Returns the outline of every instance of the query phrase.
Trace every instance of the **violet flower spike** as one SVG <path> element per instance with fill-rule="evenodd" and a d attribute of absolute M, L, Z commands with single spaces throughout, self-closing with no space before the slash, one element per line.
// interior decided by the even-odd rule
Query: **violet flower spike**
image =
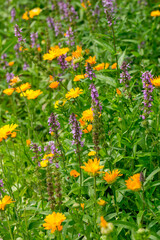
<path fill-rule="evenodd" d="M 98 100 L 99 95 L 97 90 L 94 84 L 92 83 L 89 88 L 90 90 L 91 88 L 91 96 L 92 100 L 96 106 L 98 106 L 100 111 L 102 111 L 102 107 L 100 103 L 99 102 L 99 98 Z"/>
<path fill-rule="evenodd" d="M 108 22 L 109 26 L 112 26 L 113 19 L 113 15 L 114 9 L 113 4 L 114 0 L 102 0 L 102 4 L 104 8 L 104 12 L 106 15 Z"/>
<path fill-rule="evenodd" d="M 86 71 L 87 76 L 91 81 L 93 78 L 97 78 L 96 77 L 95 73 L 94 73 L 92 68 L 90 64 L 88 63 L 87 62 Z"/>
<path fill-rule="evenodd" d="M 125 61 L 121 64 L 123 65 L 119 68 L 123 71 L 122 72 L 120 75 L 120 80 L 119 78 L 121 84 L 122 82 L 126 84 L 126 87 L 129 87 L 128 83 L 131 79 L 131 77 L 128 71 L 128 68 L 130 68 L 129 63 L 128 65 Z"/>

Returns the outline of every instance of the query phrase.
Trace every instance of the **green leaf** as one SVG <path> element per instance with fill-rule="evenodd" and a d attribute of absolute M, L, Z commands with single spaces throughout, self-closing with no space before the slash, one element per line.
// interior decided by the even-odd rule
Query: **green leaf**
<path fill-rule="evenodd" d="M 121 55 L 118 60 L 118 67 L 120 68 L 124 60 L 126 52 L 126 49 Z"/>
<path fill-rule="evenodd" d="M 146 179 L 144 183 L 144 187 L 151 179 L 152 181 L 152 179 L 156 173 L 157 174 L 160 170 L 160 168 L 158 168 L 154 170 Z"/>
<path fill-rule="evenodd" d="M 135 230 L 135 231 L 139 229 L 138 228 L 135 224 L 124 221 L 119 221 L 121 220 L 117 221 L 112 221 L 112 222 L 115 226 L 119 226 L 126 229 Z"/>
<path fill-rule="evenodd" d="M 115 80 L 111 77 L 103 75 L 97 75 L 96 73 L 96 77 L 97 79 L 102 81 L 103 83 L 111 85 L 111 86 L 116 87 L 116 84 Z"/>

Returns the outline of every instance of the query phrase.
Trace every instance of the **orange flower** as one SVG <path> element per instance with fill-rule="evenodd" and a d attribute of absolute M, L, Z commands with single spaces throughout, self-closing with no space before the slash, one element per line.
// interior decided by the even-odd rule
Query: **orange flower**
<path fill-rule="evenodd" d="M 91 107 L 90 109 L 83 111 L 82 116 L 82 120 L 85 121 L 93 121 L 93 111 Z"/>
<path fill-rule="evenodd" d="M 13 91 L 14 93 L 14 88 L 9 88 L 4 90 L 3 89 L 3 93 L 5 93 L 7 95 L 12 95 Z"/>
<path fill-rule="evenodd" d="M 101 227 L 105 228 L 109 225 L 108 224 L 106 220 L 105 220 L 103 216 L 100 217 L 101 220 L 100 227 L 103 228 Z"/>
<path fill-rule="evenodd" d="M 28 146 L 30 146 L 31 142 L 31 140 L 30 139 L 26 140 L 27 147 Z"/>
<path fill-rule="evenodd" d="M 15 138 L 17 134 L 18 133 L 14 132 L 12 134 L 11 132 L 11 137 L 14 138 Z"/>
<path fill-rule="evenodd" d="M 97 202 L 100 206 L 104 206 L 106 203 L 107 202 L 102 199 L 101 199 Z"/>
<path fill-rule="evenodd" d="M 86 129 L 82 130 L 84 133 L 88 133 L 91 132 L 92 128 L 92 126 L 93 125 L 89 124 Z"/>
<path fill-rule="evenodd" d="M 42 10 L 38 7 L 36 8 L 35 8 L 29 11 L 29 15 L 31 19 L 32 18 L 35 16 L 38 16 Z"/>
<path fill-rule="evenodd" d="M 160 87 L 160 76 L 157 77 L 152 79 L 150 79 L 152 84 L 157 87 Z"/>
<path fill-rule="evenodd" d="M 15 202 L 11 200 L 10 196 L 5 195 L 1 201 L 0 199 L 0 210 L 4 210 L 5 206 L 13 202 Z"/>
<path fill-rule="evenodd" d="M 84 210 L 84 203 L 82 203 L 80 204 L 82 209 Z"/>
<path fill-rule="evenodd" d="M 35 90 L 35 91 L 31 89 L 32 90 L 28 90 L 22 94 L 22 93 L 19 95 L 23 97 L 26 96 L 28 100 L 37 98 L 37 97 L 43 93 L 41 90 Z"/>
<path fill-rule="evenodd" d="M 29 20 L 29 13 L 27 11 L 22 15 L 22 19 L 27 20 Z"/>
<path fill-rule="evenodd" d="M 70 172 L 70 176 L 74 176 L 75 178 L 79 176 L 81 174 L 79 173 L 75 170 L 71 170 Z"/>
<path fill-rule="evenodd" d="M 49 51 L 50 52 L 43 55 L 43 60 L 50 60 L 50 61 L 62 55 L 65 55 L 69 50 L 69 48 L 59 48 L 59 46 L 54 46 L 56 47 L 51 47 Z"/>
<path fill-rule="evenodd" d="M 41 52 L 42 48 L 41 50 L 41 47 L 38 47 L 37 50 L 39 52 Z"/>
<path fill-rule="evenodd" d="M 113 231 L 114 227 L 112 223 L 108 223 L 104 218 L 103 216 L 100 217 L 101 221 L 100 226 L 101 230 L 101 234 L 106 235 L 108 235 Z"/>
<path fill-rule="evenodd" d="M 49 75 L 50 79 L 50 81 L 53 81 L 54 79 L 52 75 Z"/>
<path fill-rule="evenodd" d="M 16 92 L 18 93 L 26 91 L 26 90 L 31 88 L 31 86 L 28 82 L 26 83 L 19 86 L 21 87 L 16 88 Z"/>
<path fill-rule="evenodd" d="M 71 62 L 72 61 L 72 57 L 70 56 L 69 56 L 64 59 L 68 62 Z"/>
<path fill-rule="evenodd" d="M 77 50 L 73 52 L 72 51 L 72 56 L 74 59 L 78 59 L 78 58 L 82 57 L 82 47 L 78 46 L 77 45 Z"/>
<path fill-rule="evenodd" d="M 43 227 L 47 230 L 51 230 L 51 233 L 54 233 L 56 230 L 61 231 L 63 227 L 62 227 L 61 223 L 62 225 L 62 223 L 66 218 L 64 214 L 60 213 L 52 212 L 54 213 L 50 214 L 44 219 L 45 223 L 44 222 Z"/>
<path fill-rule="evenodd" d="M 100 159 L 99 161 L 96 157 L 94 160 L 90 159 L 89 158 L 88 163 L 84 163 L 85 165 L 86 166 L 81 166 L 81 168 L 85 170 L 87 172 L 94 176 L 95 175 L 101 172 L 98 171 L 104 167 L 105 166 L 101 166 L 99 165 L 100 163 Z"/>
<path fill-rule="evenodd" d="M 111 67 L 112 69 L 116 69 L 117 67 L 117 63 L 114 63 Z"/>
<path fill-rule="evenodd" d="M 80 79 L 84 79 L 86 77 L 83 75 L 76 75 L 73 80 L 73 81 L 77 82 L 75 81 L 80 81 Z"/>
<path fill-rule="evenodd" d="M 160 16 L 160 11 L 158 10 L 154 11 L 151 12 L 151 17 L 155 17 Z"/>
<path fill-rule="evenodd" d="M 81 125 L 82 126 L 83 126 L 87 123 L 81 119 L 83 118 L 79 119 L 79 121 Z"/>
<path fill-rule="evenodd" d="M 54 89 L 58 87 L 59 83 L 58 81 L 54 81 L 56 82 L 52 82 L 49 86 L 50 88 Z"/>
<path fill-rule="evenodd" d="M 88 62 L 90 65 L 94 65 L 96 62 L 95 58 L 96 60 L 96 56 L 93 57 L 89 56 L 90 57 L 86 60 L 86 64 L 85 64 L 86 66 Z"/>
<path fill-rule="evenodd" d="M 109 65 L 109 63 L 106 63 L 105 65 L 105 69 L 108 69 Z"/>
<path fill-rule="evenodd" d="M 140 173 L 136 173 L 138 174 L 134 174 L 133 176 L 129 177 L 129 179 L 125 181 L 126 183 L 127 189 L 134 191 L 137 191 L 141 189 L 141 188 Z"/>
<path fill-rule="evenodd" d="M 100 71 L 98 70 L 103 70 L 104 68 L 104 63 L 100 63 L 102 64 L 99 64 L 93 68 L 95 70 Z"/>
<path fill-rule="evenodd" d="M 14 65 L 14 61 L 8 63 L 9 66 L 13 66 Z"/>
<path fill-rule="evenodd" d="M 10 81 L 9 85 L 11 85 L 11 86 L 16 84 L 17 83 L 21 81 L 18 76 L 14 76 Z"/>
<path fill-rule="evenodd" d="M 95 156 L 96 155 L 96 151 L 90 151 L 88 154 L 88 156 Z"/>
<path fill-rule="evenodd" d="M 116 91 L 118 95 L 121 95 L 121 91 L 117 88 L 116 87 Z"/>
<path fill-rule="evenodd" d="M 111 173 L 111 171 L 109 172 L 110 173 L 106 172 L 104 177 L 102 178 L 106 181 L 107 181 L 108 184 L 111 184 L 115 182 L 118 176 L 122 176 L 123 174 L 122 175 L 118 169 L 113 170 Z"/>

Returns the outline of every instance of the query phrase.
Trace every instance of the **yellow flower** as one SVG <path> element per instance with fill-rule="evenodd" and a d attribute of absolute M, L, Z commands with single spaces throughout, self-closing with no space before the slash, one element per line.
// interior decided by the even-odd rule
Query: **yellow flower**
<path fill-rule="evenodd" d="M 21 87 L 16 88 L 16 92 L 18 93 L 26 91 L 26 90 L 31 88 L 31 86 L 28 82 L 26 83 L 19 86 Z"/>
<path fill-rule="evenodd" d="M 84 210 L 84 203 L 82 203 L 80 204 L 82 209 Z"/>
<path fill-rule="evenodd" d="M 92 175 L 94 175 L 101 172 L 98 171 L 104 167 L 105 166 L 100 166 L 99 164 L 100 162 L 101 161 L 96 158 L 93 159 L 95 160 L 90 159 L 89 158 L 88 163 L 84 163 L 85 165 L 86 166 L 81 166 L 82 170 L 83 168 L 84 170 Z"/>
<path fill-rule="evenodd" d="M 100 218 L 101 222 L 100 223 L 101 233 L 107 235 L 111 233 L 113 231 L 114 227 L 112 223 L 108 223 L 104 218 L 102 215 Z"/>
<path fill-rule="evenodd" d="M 35 90 L 35 91 L 31 89 L 32 90 L 28 90 L 22 94 L 21 92 L 20 96 L 26 96 L 28 100 L 37 98 L 39 95 L 43 93 L 43 92 L 40 91 L 42 90 Z"/>
<path fill-rule="evenodd" d="M 0 199 L 0 210 L 4 210 L 5 206 L 13 202 L 15 202 L 11 200 L 10 196 L 5 195 L 1 201 Z"/>
<path fill-rule="evenodd" d="M 115 170 L 108 172 L 110 173 L 106 172 L 104 177 L 102 178 L 106 181 L 107 181 L 108 184 L 111 184 L 115 182 L 118 176 L 122 176 L 123 174 L 122 175 L 118 169 L 115 169 Z"/>
<path fill-rule="evenodd" d="M 51 47 L 49 51 L 50 52 L 43 55 L 43 60 L 50 60 L 50 61 L 56 58 L 57 57 L 62 56 L 60 55 L 65 55 L 69 50 L 69 48 L 61 48 L 60 50 L 59 46 L 54 46 L 56 47 Z"/>
<path fill-rule="evenodd" d="M 70 100 L 70 99 L 75 98 L 77 98 L 81 93 L 82 95 L 83 91 L 81 88 L 80 90 L 78 86 L 76 89 L 72 89 L 74 88 L 70 89 L 70 90 L 65 96 L 66 98 Z"/>
<path fill-rule="evenodd" d="M 13 132 L 18 125 L 17 124 L 13 124 L 9 125 L 10 124 L 6 125 L 0 128 L 0 143 L 3 139 L 7 139 L 10 134 L 11 136 Z"/>
<path fill-rule="evenodd" d="M 65 100 L 59 101 L 61 100 L 57 100 L 54 105 L 55 108 L 58 108 L 60 106 L 64 106 L 64 104 L 65 104 L 67 100 L 63 99 Z"/>
<path fill-rule="evenodd" d="M 88 154 L 88 156 L 95 156 L 96 155 L 96 151 L 90 151 Z"/>
<path fill-rule="evenodd" d="M 102 215 L 100 218 L 101 221 L 100 225 L 101 229 L 102 227 L 105 228 L 109 225 L 108 224 Z"/>
<path fill-rule="evenodd" d="M 118 95 L 121 95 L 121 91 L 117 88 L 116 87 L 116 91 Z"/>
<path fill-rule="evenodd" d="M 14 65 L 14 61 L 8 63 L 9 66 L 13 66 Z"/>
<path fill-rule="evenodd" d="M 3 93 L 7 94 L 9 96 L 10 94 L 11 96 L 14 91 L 14 88 L 10 88 L 3 90 Z"/>
<path fill-rule="evenodd" d="M 41 167 L 47 167 L 49 160 L 44 160 L 40 162 Z"/>
<path fill-rule="evenodd" d="M 92 126 L 93 125 L 89 124 L 86 129 L 82 130 L 84 133 L 88 133 L 91 132 L 92 128 Z"/>
<path fill-rule="evenodd" d="M 114 63 L 111 67 L 112 69 L 116 69 L 117 67 L 117 63 Z"/>
<path fill-rule="evenodd" d="M 56 82 L 52 82 L 49 86 L 50 88 L 54 89 L 58 87 L 59 83 L 58 81 L 54 81 Z"/>
<path fill-rule="evenodd" d="M 29 12 L 27 11 L 22 15 L 22 19 L 27 20 L 29 20 Z"/>
<path fill-rule="evenodd" d="M 104 68 L 104 63 L 100 63 L 102 64 L 99 64 L 93 68 L 95 70 L 100 71 L 98 70 L 103 70 Z"/>
<path fill-rule="evenodd" d="M 86 77 L 83 75 L 76 75 L 73 80 L 73 81 L 77 82 L 75 81 L 80 81 L 80 79 L 84 79 Z"/>
<path fill-rule="evenodd" d="M 72 61 L 72 57 L 70 56 L 69 56 L 64 59 L 68 62 L 71 62 Z"/>
<path fill-rule="evenodd" d="M 107 202 L 102 199 L 101 199 L 97 202 L 100 206 L 104 206 L 106 203 Z"/>
<path fill-rule="evenodd" d="M 30 146 L 31 142 L 31 140 L 30 139 L 26 140 L 27 147 L 28 146 Z"/>
<path fill-rule="evenodd" d="M 141 188 L 140 173 L 136 173 L 138 174 L 134 174 L 133 176 L 129 177 L 129 179 L 125 181 L 126 183 L 127 189 L 134 190 L 132 191 L 137 191 L 141 189 Z"/>
<path fill-rule="evenodd" d="M 18 76 L 14 76 L 10 81 L 9 85 L 11 85 L 12 86 L 21 81 Z"/>
<path fill-rule="evenodd" d="M 47 160 L 51 158 L 53 158 L 54 154 L 50 153 L 49 154 L 45 154 L 43 158 L 43 160 Z"/>
<path fill-rule="evenodd" d="M 39 8 L 35 8 L 29 11 L 29 14 L 30 18 L 33 18 L 34 16 L 38 16 L 42 10 L 38 7 Z"/>
<path fill-rule="evenodd" d="M 83 111 L 82 116 L 82 120 L 87 121 L 93 121 L 93 111 L 91 107 L 90 109 Z"/>
<path fill-rule="evenodd" d="M 43 224 L 43 227 L 47 230 L 51 230 L 51 233 L 54 233 L 56 230 L 61 231 L 63 227 L 62 227 L 61 223 L 62 225 L 62 223 L 66 218 L 64 214 L 60 213 L 53 212 L 53 213 L 48 215 L 44 220 L 46 223 Z"/>
<path fill-rule="evenodd" d="M 78 46 L 77 45 L 77 50 L 73 52 L 72 51 L 72 56 L 74 59 L 78 59 L 78 58 L 82 57 L 82 47 Z"/>
<path fill-rule="evenodd" d="M 106 63 L 105 65 L 105 69 L 108 69 L 109 65 L 109 63 Z"/>
<path fill-rule="evenodd" d="M 158 10 L 154 11 L 151 12 L 151 17 L 155 17 L 160 16 L 160 11 Z"/>
<path fill-rule="evenodd" d="M 93 57 L 89 56 L 89 57 L 86 61 L 86 66 L 88 62 L 90 65 L 94 65 L 96 62 L 95 58 L 96 60 L 96 56 Z"/>
<path fill-rule="evenodd" d="M 71 170 L 70 172 L 70 176 L 74 176 L 75 178 L 79 176 L 81 174 L 79 173 L 75 170 Z"/>
<path fill-rule="evenodd" d="M 160 76 L 157 77 L 152 79 L 151 78 L 151 82 L 154 86 L 159 87 L 160 87 Z"/>

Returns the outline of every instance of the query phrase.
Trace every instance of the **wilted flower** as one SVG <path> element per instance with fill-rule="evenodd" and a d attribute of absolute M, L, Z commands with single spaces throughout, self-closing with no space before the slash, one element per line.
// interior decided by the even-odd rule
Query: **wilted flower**
<path fill-rule="evenodd" d="M 112 223 L 108 223 L 104 218 L 103 216 L 100 217 L 101 221 L 100 223 L 101 233 L 107 235 L 111 233 L 113 231 L 114 227 Z"/>

